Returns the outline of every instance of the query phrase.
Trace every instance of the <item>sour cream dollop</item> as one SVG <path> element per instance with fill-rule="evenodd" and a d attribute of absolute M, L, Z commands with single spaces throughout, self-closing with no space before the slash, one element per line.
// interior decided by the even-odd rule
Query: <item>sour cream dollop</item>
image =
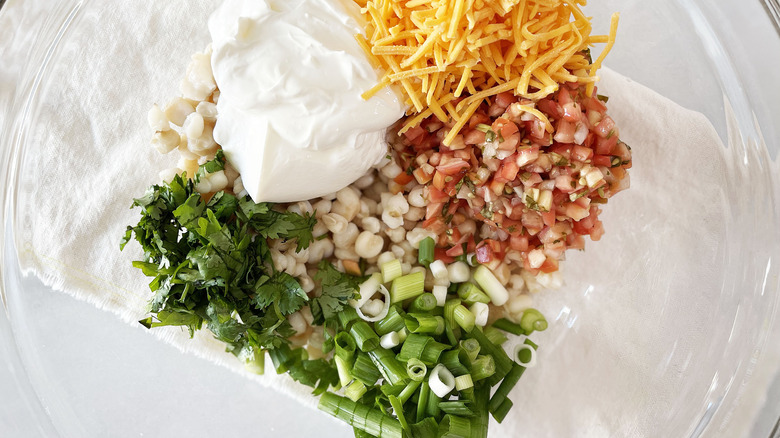
<path fill-rule="evenodd" d="M 288 202 L 310 199 L 337 191 L 358 179 L 387 154 L 385 131 L 404 114 L 405 107 L 392 89 L 385 88 L 369 100 L 364 100 L 360 95 L 377 84 L 379 76 L 354 38 L 355 33 L 364 33 L 358 7 L 353 1 L 313 0 L 227 0 L 211 15 L 208 25 L 212 40 L 212 69 L 220 92 L 214 138 L 222 147 L 229 162 L 240 171 L 244 188 L 256 202 Z"/>

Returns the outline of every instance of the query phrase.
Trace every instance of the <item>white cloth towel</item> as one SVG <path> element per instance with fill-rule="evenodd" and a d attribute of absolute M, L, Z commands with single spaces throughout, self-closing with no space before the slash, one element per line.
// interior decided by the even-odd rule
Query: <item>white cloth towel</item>
<path fill-rule="evenodd" d="M 551 322 L 548 331 L 533 337 L 540 345 L 539 366 L 528 371 L 514 392 L 515 410 L 502 425 L 492 425 L 491 437 L 514 437 L 520 429 L 528 436 L 631 436 L 640 430 L 677 431 L 690 430 L 690 422 L 723 393 L 725 382 L 712 381 L 715 373 L 745 372 L 742 362 L 721 360 L 731 327 L 717 322 L 731 320 L 740 297 L 723 295 L 724 237 L 730 231 L 724 211 L 729 211 L 722 183 L 728 179 L 727 152 L 708 120 L 605 68 L 599 93 L 610 95 L 610 113 L 620 126 L 621 138 L 633 147 L 632 189 L 617 196 L 605 208 L 606 235 L 601 242 L 588 243 L 586 252 L 572 254 L 566 264 L 564 290 L 539 293 L 538 304 Z M 136 2 L 111 0 L 81 11 L 47 70 L 41 90 L 46 101 L 36 109 L 27 141 L 35 147 L 24 159 L 22 171 L 40 178 L 20 190 L 31 195 L 18 201 L 24 233 L 16 241 L 23 269 L 57 289 L 114 313 L 132 325 L 145 316 L 149 280 L 129 264 L 142 256 L 136 243 L 119 252 L 118 243 L 126 225 L 136 223 L 140 213 L 128 207 L 150 185 L 158 182 L 158 172 L 175 164 L 175 157 L 159 155 L 149 144 L 151 133 L 145 121 L 149 107 L 174 96 L 190 55 L 209 44 L 206 20 L 218 0 L 149 2 L 141 8 Z M 192 340 L 184 329 L 158 327 L 152 333 L 177 347 L 243 373 L 241 364 L 204 330 Z M 308 389 L 272 372 L 254 380 L 295 396 L 309 406 L 316 404 Z M 753 354 L 751 345 L 730 352 L 746 358 Z M 741 397 L 760 404 L 761 394 Z M 751 418 L 738 419 L 749 426 Z"/>

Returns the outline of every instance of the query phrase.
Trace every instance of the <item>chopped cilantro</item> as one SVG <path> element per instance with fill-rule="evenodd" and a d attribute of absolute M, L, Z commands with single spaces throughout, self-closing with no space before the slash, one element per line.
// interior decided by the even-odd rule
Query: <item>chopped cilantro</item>
<path fill-rule="evenodd" d="M 314 324 L 321 325 L 335 316 L 343 309 L 349 299 L 354 297 L 358 288 L 361 278 L 339 272 L 332 264 L 327 261 L 321 261 L 318 267 L 318 272 L 313 279 L 321 284 L 322 294 L 318 297 L 313 298 L 310 305 L 314 320 Z"/>

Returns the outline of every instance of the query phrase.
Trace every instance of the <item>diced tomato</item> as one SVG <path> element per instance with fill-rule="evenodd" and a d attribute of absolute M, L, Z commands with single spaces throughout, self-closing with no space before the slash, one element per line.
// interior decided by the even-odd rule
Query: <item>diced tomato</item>
<path fill-rule="evenodd" d="M 551 227 L 555 224 L 555 212 L 553 211 L 547 211 L 549 212 L 544 212 L 541 214 L 544 225 Z"/>
<path fill-rule="evenodd" d="M 404 131 L 404 136 L 409 140 L 414 140 L 420 138 L 425 134 L 426 134 L 426 130 L 421 126 L 419 125 L 408 129 L 405 133 Z"/>
<path fill-rule="evenodd" d="M 439 164 L 436 168 L 438 173 L 447 176 L 453 175 L 457 173 L 463 169 L 469 168 L 470 164 L 462 159 L 449 156 L 443 156 Z M 434 179 L 436 178 L 434 175 Z"/>
<path fill-rule="evenodd" d="M 495 103 L 502 108 L 507 108 L 511 104 L 517 101 L 517 97 L 511 92 L 503 92 L 496 95 L 495 99 Z"/>
<path fill-rule="evenodd" d="M 428 186 L 428 201 L 431 203 L 443 203 L 449 200 L 449 197 L 441 190 L 437 188 L 432 186 Z"/>
<path fill-rule="evenodd" d="M 528 239 L 526 236 L 516 235 L 511 235 L 509 241 L 509 247 L 513 250 L 522 252 L 527 251 L 529 247 L 528 243 Z"/>
<path fill-rule="evenodd" d="M 434 187 L 440 190 L 443 190 L 445 186 L 446 182 L 445 180 L 446 176 L 441 172 L 437 170 L 434 174 L 432 182 L 433 187 Z"/>
<path fill-rule="evenodd" d="M 476 129 L 469 129 L 464 135 L 464 140 L 465 144 L 469 145 L 480 144 L 485 142 L 485 133 L 480 131 Z"/>
<path fill-rule="evenodd" d="M 614 136 L 615 123 L 613 119 L 609 116 L 605 116 L 599 123 L 595 128 L 595 131 L 597 135 L 603 138 L 610 136 Z"/>
<path fill-rule="evenodd" d="M 613 150 L 617 144 L 618 137 L 614 135 L 608 138 L 604 137 L 597 137 L 596 141 L 595 150 L 595 154 L 600 155 L 611 155 Z"/>
<path fill-rule="evenodd" d="M 413 171 L 413 175 L 418 183 L 424 185 L 431 181 L 433 176 L 433 175 L 426 173 L 422 168 L 418 168 Z"/>
<path fill-rule="evenodd" d="M 495 181 L 505 182 L 503 183 L 514 181 L 519 171 L 519 167 L 516 162 L 517 160 L 515 156 L 513 155 L 502 161 L 502 163 L 495 175 L 494 178 Z"/>
<path fill-rule="evenodd" d="M 448 264 L 452 263 L 456 260 L 455 259 L 454 257 L 448 255 L 446 249 L 437 247 L 434 251 L 434 257 L 436 260 L 440 260 L 445 263 Z"/>
<path fill-rule="evenodd" d="M 598 166 L 611 167 L 611 162 L 612 158 L 611 156 L 603 155 L 595 155 L 592 160 L 591 159 L 593 165 Z"/>
<path fill-rule="evenodd" d="M 590 159 L 593 155 L 593 150 L 589 148 L 577 145 L 572 148 L 571 159 L 582 162 L 585 162 Z"/>
<path fill-rule="evenodd" d="M 450 257 L 457 257 L 463 254 L 464 254 L 463 247 L 462 245 L 458 244 L 459 245 L 455 245 L 446 251 L 445 254 Z"/>
<path fill-rule="evenodd" d="M 547 257 L 543 263 L 539 268 L 540 272 L 549 273 L 557 271 L 559 269 L 559 265 L 558 260 L 550 257 Z"/>
<path fill-rule="evenodd" d="M 413 180 L 414 178 L 413 174 L 410 174 L 405 171 L 404 171 L 399 174 L 399 175 L 395 177 L 393 181 L 402 186 L 404 186 Z"/>
<path fill-rule="evenodd" d="M 558 121 L 557 128 L 553 140 L 562 143 L 574 143 L 574 135 L 576 128 L 576 124 L 562 119 Z"/>
<path fill-rule="evenodd" d="M 437 218 L 441 217 L 443 209 L 444 203 L 442 202 L 429 202 L 426 208 L 426 220 Z"/>

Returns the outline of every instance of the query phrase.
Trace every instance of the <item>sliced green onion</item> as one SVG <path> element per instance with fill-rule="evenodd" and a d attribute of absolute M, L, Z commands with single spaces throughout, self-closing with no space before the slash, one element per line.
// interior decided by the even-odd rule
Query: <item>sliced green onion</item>
<path fill-rule="evenodd" d="M 350 361 L 354 355 L 356 348 L 356 344 L 354 338 L 347 332 L 341 331 L 336 335 L 334 339 L 335 351 L 336 356 L 340 357 L 346 361 Z"/>
<path fill-rule="evenodd" d="M 472 283 L 467 282 L 460 285 L 458 289 L 458 295 L 462 300 L 468 304 L 472 304 L 478 302 L 487 304 L 491 301 L 489 297 L 476 285 Z"/>
<path fill-rule="evenodd" d="M 384 295 L 384 299 L 382 302 L 382 307 L 380 311 L 376 312 L 374 316 L 367 316 L 362 312 L 362 307 L 366 307 L 366 304 L 360 307 L 356 307 L 356 311 L 359 317 L 363 320 L 369 322 L 376 322 L 381 320 L 387 316 L 390 306 L 390 293 L 384 285 L 380 284 L 377 289 Z M 374 304 L 374 301 L 370 302 Z"/>
<path fill-rule="evenodd" d="M 412 358 L 407 361 L 406 369 L 407 367 L 407 373 L 410 378 L 415 381 L 422 381 L 425 377 L 427 373 L 427 367 L 420 359 Z"/>
<path fill-rule="evenodd" d="M 464 374 L 455 378 L 455 389 L 460 392 L 466 389 L 473 388 L 473 382 L 470 374 Z"/>
<path fill-rule="evenodd" d="M 507 302 L 509 295 L 507 290 L 495 276 L 492 271 L 484 265 L 480 265 L 474 272 L 474 279 L 482 289 L 490 298 L 493 304 L 497 306 L 502 306 Z"/>
<path fill-rule="evenodd" d="M 380 372 L 376 367 L 370 357 L 364 353 L 358 353 L 354 364 L 352 368 L 352 376 L 363 383 L 368 386 L 373 386 L 382 376 Z"/>
<path fill-rule="evenodd" d="M 427 415 L 436 418 L 440 416 L 441 412 L 439 406 L 441 399 L 433 391 L 433 388 L 432 388 L 427 400 L 426 411 Z M 430 381 L 429 384 L 430 387 Z"/>
<path fill-rule="evenodd" d="M 434 285 L 432 289 L 432 294 L 436 300 L 436 306 L 442 307 L 445 305 L 448 291 L 446 286 L 442 285 Z"/>
<path fill-rule="evenodd" d="M 405 320 L 406 328 L 410 333 L 416 333 L 440 335 L 444 332 L 444 320 L 442 317 L 416 313 L 408 313 Z"/>
<path fill-rule="evenodd" d="M 391 349 L 397 347 L 400 343 L 400 337 L 398 332 L 392 332 L 384 335 L 380 338 L 380 347 L 387 349 Z"/>
<path fill-rule="evenodd" d="M 466 374 L 470 371 L 462 364 L 459 357 L 460 353 L 460 349 L 454 349 L 445 352 L 441 358 L 441 362 L 453 375 L 458 376 Z"/>
<path fill-rule="evenodd" d="M 542 314 L 538 310 L 530 308 L 523 311 L 523 314 L 520 321 L 520 325 L 526 334 L 530 334 L 534 331 L 542 331 L 547 329 L 548 325 L 546 320 Z"/>
<path fill-rule="evenodd" d="M 428 381 L 431 391 L 440 398 L 447 396 L 455 387 L 455 379 L 452 373 L 443 365 L 439 363 L 432 371 L 428 379 Z"/>
<path fill-rule="evenodd" d="M 476 415 L 474 411 L 468 407 L 469 402 L 461 400 L 455 400 L 453 401 L 439 402 L 439 407 L 445 414 L 449 414 L 462 417 L 471 417 Z"/>
<path fill-rule="evenodd" d="M 340 419 L 350 425 L 378 438 L 403 438 L 403 429 L 399 421 L 385 414 L 381 411 L 339 396 L 329 392 L 325 392 L 320 398 L 318 408 Z"/>
<path fill-rule="evenodd" d="M 508 398 L 505 398 L 501 404 L 495 411 L 491 412 L 495 420 L 499 423 L 503 422 L 503 421 L 513 406 L 513 402 Z"/>
<path fill-rule="evenodd" d="M 339 382 L 342 387 L 346 387 L 353 379 L 350 369 L 351 367 L 348 361 L 337 355 L 334 358 L 339 378 Z"/>
<path fill-rule="evenodd" d="M 410 425 L 411 431 L 411 437 L 420 438 L 437 438 L 439 426 L 435 419 L 430 417 L 426 417 L 425 419 L 417 423 Z"/>
<path fill-rule="evenodd" d="M 488 379 L 489 386 L 493 386 L 500 382 L 512 368 L 513 362 L 502 348 L 494 344 L 481 332 L 477 329 L 474 329 L 468 334 L 479 342 L 481 353 L 491 356 L 494 360 L 496 370 L 495 374 Z M 472 367 L 472 379 L 474 377 Z"/>
<path fill-rule="evenodd" d="M 502 318 L 495 321 L 492 325 L 493 327 L 518 336 L 527 334 L 525 332 L 520 325 L 510 321 L 506 318 Z"/>
<path fill-rule="evenodd" d="M 411 433 L 409 425 L 407 422 L 404 414 L 403 405 L 396 396 L 390 396 L 388 397 L 394 412 L 404 431 Z"/>
<path fill-rule="evenodd" d="M 475 325 L 482 327 L 486 326 L 487 324 L 489 313 L 489 309 L 487 304 L 479 302 L 475 302 L 469 307 L 469 311 L 475 316 Z M 495 330 L 500 333 L 497 329 Z"/>
<path fill-rule="evenodd" d="M 514 358 L 516 358 L 518 364 L 525 368 L 531 368 L 535 366 L 537 361 L 537 357 L 535 348 L 527 344 L 521 344 L 516 346 L 514 352 Z"/>
<path fill-rule="evenodd" d="M 359 300 L 350 300 L 350 305 L 356 309 L 360 308 L 372 298 L 379 289 L 379 287 L 382 283 L 382 275 L 379 273 L 374 273 L 369 278 L 359 285 L 358 291 L 360 296 Z"/>
<path fill-rule="evenodd" d="M 345 330 L 349 330 L 353 322 L 360 320 L 359 316 L 354 308 L 347 306 L 345 306 L 342 311 L 338 313 L 338 317 L 341 325 Z"/>
<path fill-rule="evenodd" d="M 396 303 L 404 301 L 404 300 L 416 297 L 424 292 L 424 281 L 425 273 L 419 271 L 396 278 L 393 282 L 390 291 L 391 303 Z"/>
<path fill-rule="evenodd" d="M 456 326 L 454 327 L 445 323 L 445 334 L 447 338 L 447 342 L 452 346 L 457 345 L 461 332 L 460 328 Z"/>
<path fill-rule="evenodd" d="M 503 345 L 508 339 L 503 332 L 490 326 L 483 329 L 483 333 L 488 339 L 492 343 L 498 346 Z"/>
<path fill-rule="evenodd" d="M 515 386 L 525 371 L 525 368 L 519 365 L 514 364 L 510 372 L 503 379 L 490 400 L 489 405 L 489 411 L 495 415 L 504 401 L 508 399 L 508 395 Z"/>
<path fill-rule="evenodd" d="M 366 394 L 367 390 L 366 386 L 360 380 L 356 380 L 346 387 L 345 392 L 344 391 L 346 397 L 355 402 L 357 402 L 362 396 Z"/>
<path fill-rule="evenodd" d="M 458 305 L 454 310 L 454 319 L 457 324 L 466 331 L 469 332 L 473 330 L 475 325 L 475 318 L 474 314 L 462 305 Z"/>
<path fill-rule="evenodd" d="M 404 316 L 405 316 L 404 312 L 400 309 L 400 305 L 395 305 L 390 308 L 385 318 L 375 323 L 374 326 L 377 334 L 381 336 L 391 332 L 396 332 L 404 328 L 405 328 Z"/>
<path fill-rule="evenodd" d="M 265 368 L 265 352 L 260 349 L 256 349 L 249 347 L 242 350 L 238 357 L 244 362 L 244 368 L 248 371 L 260 375 L 264 374 Z"/>
<path fill-rule="evenodd" d="M 406 367 L 398 361 L 393 353 L 386 349 L 380 347 L 369 352 L 369 356 L 376 367 L 381 373 L 383 378 L 392 385 L 403 384 L 408 377 Z"/>
<path fill-rule="evenodd" d="M 288 345 L 284 345 L 271 349 L 268 352 L 278 375 L 288 371 L 288 365 L 295 359 L 295 355 L 300 353 L 296 351 L 294 352 Z"/>
<path fill-rule="evenodd" d="M 434 256 L 435 244 L 434 239 L 429 236 L 420 241 L 418 252 L 418 264 L 428 267 L 427 266 L 434 261 Z"/>
<path fill-rule="evenodd" d="M 420 358 L 422 361 L 430 366 L 434 365 L 439 362 L 439 359 L 442 352 L 452 348 L 448 345 L 444 344 L 434 341 L 430 341 L 426 346 Z"/>
<path fill-rule="evenodd" d="M 423 352 L 428 344 L 435 341 L 431 337 L 418 334 L 410 334 L 404 342 L 398 355 L 399 360 L 406 362 L 413 358 L 421 359 Z"/>
<path fill-rule="evenodd" d="M 427 381 L 423 381 L 420 387 L 420 390 L 417 407 L 416 418 L 419 423 L 425 417 L 425 411 L 427 407 L 428 403 L 428 399 L 431 394 L 429 385 Z"/>
<path fill-rule="evenodd" d="M 436 308 L 437 304 L 437 300 L 435 296 L 431 293 L 423 293 L 414 299 L 410 305 L 408 309 L 408 313 L 429 313 Z"/>
<path fill-rule="evenodd" d="M 447 414 L 443 418 L 439 427 L 438 438 L 469 438 L 473 436 L 480 436 L 473 433 L 472 428 L 472 422 L 467 418 Z"/>
<path fill-rule="evenodd" d="M 480 355 L 472 362 L 471 373 L 472 380 L 475 382 L 491 377 L 496 373 L 496 365 L 494 357 L 490 355 Z"/>
<path fill-rule="evenodd" d="M 357 438 L 377 438 L 372 435 L 358 428 L 353 427 L 354 437 Z"/>
<path fill-rule="evenodd" d="M 470 362 L 476 359 L 480 351 L 480 347 L 479 343 L 476 339 L 471 338 L 460 341 L 459 346 L 460 350 L 464 352 L 467 356 Z"/>
<path fill-rule="evenodd" d="M 384 283 L 388 283 L 394 280 L 402 275 L 402 265 L 401 261 L 397 259 L 394 259 L 389 261 L 382 264 L 380 268 L 381 270 L 382 280 Z"/>
<path fill-rule="evenodd" d="M 407 384 L 398 396 L 399 401 L 403 404 L 413 395 L 420 386 L 423 380 L 417 381 L 413 379 Z"/>
<path fill-rule="evenodd" d="M 366 352 L 371 351 L 379 347 L 380 339 L 374 330 L 364 321 L 357 321 L 352 326 L 349 331 L 354 339 L 357 346 L 361 351 Z"/>
<path fill-rule="evenodd" d="M 487 438 L 489 421 L 489 413 L 487 408 L 488 400 L 490 393 L 490 386 L 486 385 L 481 385 L 475 389 L 473 394 L 474 396 L 474 401 L 473 405 L 477 413 L 477 417 L 472 420 L 472 437 Z"/>
<path fill-rule="evenodd" d="M 446 324 L 453 327 L 455 326 L 454 312 L 457 307 L 461 304 L 461 299 L 450 299 L 445 302 L 443 314 Z"/>

